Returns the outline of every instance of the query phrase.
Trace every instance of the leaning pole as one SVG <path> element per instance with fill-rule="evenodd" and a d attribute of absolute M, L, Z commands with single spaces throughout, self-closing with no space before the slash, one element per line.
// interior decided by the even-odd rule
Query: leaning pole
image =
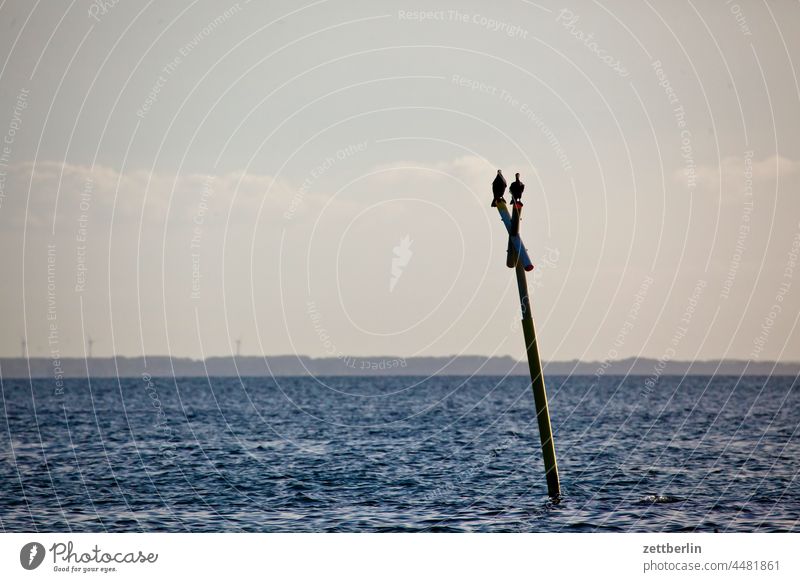
<path fill-rule="evenodd" d="M 556 457 L 546 391 L 534 325 L 526 276 L 526 271 L 532 270 L 533 266 L 519 235 L 520 207 L 512 202 L 512 213 L 510 217 L 505 201 L 498 199 L 495 204 L 507 229 L 509 237 L 507 266 L 515 268 L 522 316 L 521 320 L 535 405 L 549 497 L 556 499 L 560 497 L 560 487 Z"/>

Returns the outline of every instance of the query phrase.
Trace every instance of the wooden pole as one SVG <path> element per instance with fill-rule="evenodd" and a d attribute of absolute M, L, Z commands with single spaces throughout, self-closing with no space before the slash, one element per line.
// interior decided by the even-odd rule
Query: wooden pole
<path fill-rule="evenodd" d="M 548 491 L 549 496 L 556 499 L 560 497 L 560 484 L 545 385 L 536 336 L 531 307 L 526 275 L 526 266 L 515 252 L 513 257 L 519 293 L 522 318 L 522 323 L 529 369 L 538 425 Z M 517 205 L 513 205 L 512 217 L 507 226 L 509 233 L 509 250 L 513 251 L 517 249 L 511 242 L 511 238 L 515 236 L 520 241 L 519 234 L 520 209 Z"/>
<path fill-rule="evenodd" d="M 560 494 L 560 487 L 556 457 L 545 385 L 539 354 L 534 324 L 532 316 L 525 271 L 518 262 L 516 268 L 516 273 L 522 313 L 522 325 L 526 347 L 528 363 L 535 405 L 548 491 L 548 495 L 553 498 L 558 498 Z"/>

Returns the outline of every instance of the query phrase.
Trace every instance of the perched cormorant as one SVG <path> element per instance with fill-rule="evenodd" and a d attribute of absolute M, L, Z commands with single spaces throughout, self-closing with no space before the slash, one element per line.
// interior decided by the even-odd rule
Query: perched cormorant
<path fill-rule="evenodd" d="M 522 207 L 521 197 L 525 187 L 524 183 L 521 182 L 519 178 L 520 174 L 516 172 L 515 176 L 516 180 L 509 186 L 509 191 L 512 197 L 513 202 L 518 205 Z"/>
<path fill-rule="evenodd" d="M 497 170 L 497 175 L 492 183 L 492 187 L 494 198 L 491 205 L 492 207 L 496 207 L 498 201 L 501 201 L 505 203 L 503 196 L 507 187 L 507 183 L 500 169 Z"/>

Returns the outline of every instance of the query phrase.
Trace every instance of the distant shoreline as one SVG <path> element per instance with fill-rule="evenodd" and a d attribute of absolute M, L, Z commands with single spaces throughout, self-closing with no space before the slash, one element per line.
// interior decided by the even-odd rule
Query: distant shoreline
<path fill-rule="evenodd" d="M 524 376 L 528 374 L 527 363 L 508 357 L 459 356 L 447 357 L 378 357 L 318 358 L 284 355 L 276 356 L 211 357 L 204 360 L 169 356 L 85 358 L 0 358 L 0 376 L 4 379 L 29 378 L 81 378 L 92 377 L 139 377 L 144 374 L 161 377 L 187 377 L 342 376 L 473 376 L 500 376 L 507 375 Z M 800 376 L 800 362 L 787 362 L 731 360 L 665 361 L 648 358 L 628 358 L 603 362 L 553 361 L 544 363 L 544 374 L 556 376 L 576 375 L 585 376 L 648 376 L 653 377 L 682 375 L 709 376 Z"/>

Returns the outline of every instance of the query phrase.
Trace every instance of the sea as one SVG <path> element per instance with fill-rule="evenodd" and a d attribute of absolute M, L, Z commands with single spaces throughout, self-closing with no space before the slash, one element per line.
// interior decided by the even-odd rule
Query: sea
<path fill-rule="evenodd" d="M 548 498 L 530 381 L 524 377 L 409 377 L 155 378 L 142 377 L 52 380 L 2 379 L 0 418 L 0 530 L 9 532 L 797 532 L 800 518 L 800 391 L 795 377 L 661 376 L 654 384 L 642 376 L 548 376 L 547 386 L 562 492 L 560 499 Z"/>

